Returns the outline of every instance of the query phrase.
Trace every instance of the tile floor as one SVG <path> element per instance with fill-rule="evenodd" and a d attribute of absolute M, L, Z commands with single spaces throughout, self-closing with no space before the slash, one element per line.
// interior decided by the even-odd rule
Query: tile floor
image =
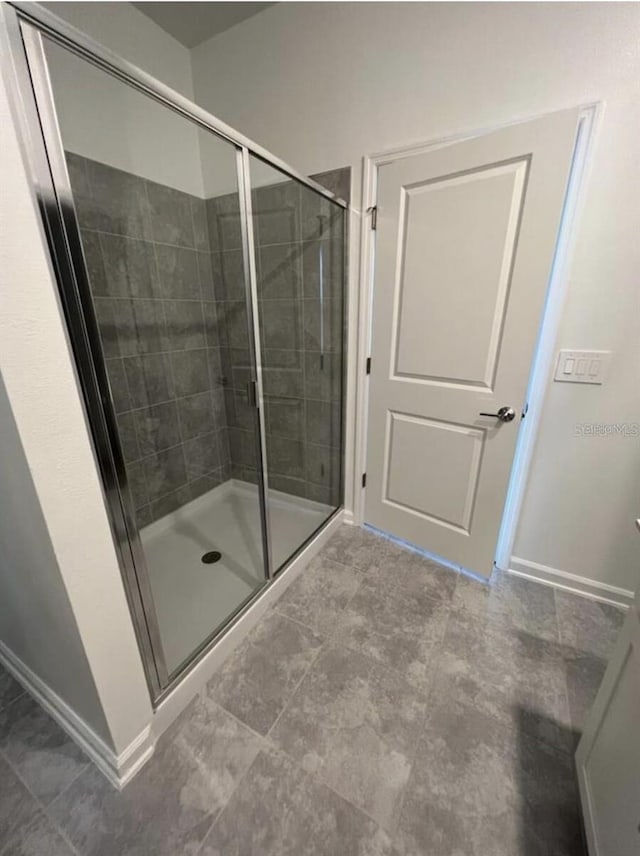
<path fill-rule="evenodd" d="M 72 743 L 6 673 L 0 672 L 0 856 L 196 856 L 555 856 L 583 856 L 572 752 L 623 618 L 617 609 L 507 576 L 490 588 L 439 566 L 371 532 L 343 527 L 161 740 L 151 761 L 122 793 L 115 792 Z"/>

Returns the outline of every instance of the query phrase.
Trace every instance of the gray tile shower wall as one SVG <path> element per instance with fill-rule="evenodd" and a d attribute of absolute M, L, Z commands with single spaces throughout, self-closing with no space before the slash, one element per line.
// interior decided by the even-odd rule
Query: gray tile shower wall
<path fill-rule="evenodd" d="M 253 200 L 262 354 L 265 395 L 269 483 L 272 488 L 332 505 L 340 504 L 341 382 L 342 374 L 344 245 L 341 213 L 326 199 L 291 180 L 253 190 Z M 217 303 L 232 476 L 247 481 L 257 481 L 254 411 L 248 405 L 246 386 L 250 372 L 238 202 L 233 194 L 206 200 L 213 270 L 220 273 Z M 315 178 L 348 201 L 351 169 L 346 168 L 319 175 Z"/>
<path fill-rule="evenodd" d="M 314 174 L 309 177 L 332 192 L 340 199 L 348 203 L 350 202 L 351 172 L 351 167 L 344 167 Z"/>
<path fill-rule="evenodd" d="M 133 501 L 140 527 L 160 517 L 227 479 L 231 470 L 222 374 L 215 288 L 219 270 L 212 265 L 205 200 L 67 152 L 67 162 L 82 232 L 83 244 Z"/>
<path fill-rule="evenodd" d="M 231 477 L 257 482 L 256 412 L 248 405 L 247 384 L 251 376 L 240 219 L 236 193 L 205 200 L 68 152 L 67 161 L 82 233 L 83 245 L 133 502 L 140 527 L 166 514 Z M 340 501 L 340 407 L 342 364 L 342 284 L 344 253 L 341 219 L 327 200 L 295 182 L 287 182 L 254 190 L 253 199 L 266 408 L 267 446 L 270 487 L 336 506 Z M 348 202 L 350 168 L 314 177 Z M 322 254 L 323 282 L 320 288 L 319 269 Z"/>

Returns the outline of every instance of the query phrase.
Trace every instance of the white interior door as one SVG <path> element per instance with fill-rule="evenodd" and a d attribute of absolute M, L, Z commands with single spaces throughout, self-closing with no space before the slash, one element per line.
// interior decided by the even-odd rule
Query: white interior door
<path fill-rule="evenodd" d="M 367 449 L 367 479 L 365 521 L 483 576 L 491 573 L 529 374 L 551 269 L 576 136 L 579 109 L 571 109 L 385 164 L 378 171 L 372 337 Z M 490 417 L 502 407 L 513 409 L 512 422 Z"/>

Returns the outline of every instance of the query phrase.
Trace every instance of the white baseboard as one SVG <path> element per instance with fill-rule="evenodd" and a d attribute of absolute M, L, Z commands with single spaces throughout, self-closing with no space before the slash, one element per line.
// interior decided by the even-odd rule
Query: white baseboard
<path fill-rule="evenodd" d="M 0 640 L 0 662 L 75 742 L 116 788 L 121 789 L 130 781 L 152 755 L 158 738 L 205 686 L 209 679 L 257 623 L 262 616 L 295 580 L 342 523 L 346 512 L 340 511 L 326 524 L 237 621 L 212 647 L 156 709 L 153 720 L 131 743 L 122 753 L 116 754 L 71 707 L 9 649 Z M 215 491 L 250 490 L 253 486 L 235 482 L 222 485 Z M 310 500 L 301 500 L 307 509 L 317 511 L 325 507 Z M 164 517 L 146 529 L 154 532 L 168 523 Z"/>
<path fill-rule="evenodd" d="M 122 789 L 133 777 L 153 753 L 155 746 L 150 725 L 145 728 L 122 753 L 118 754 L 105 743 L 74 710 L 0 640 L 0 662 L 39 704 L 82 749 L 88 757 L 117 789 Z"/>
<path fill-rule="evenodd" d="M 337 513 L 313 538 L 296 557 L 277 577 L 271 584 L 251 605 L 246 611 L 193 667 L 185 677 L 156 708 L 153 725 L 153 733 L 156 740 L 165 731 L 196 695 L 202 691 L 212 676 L 233 651 L 244 639 L 270 607 L 276 602 L 301 573 L 343 522 L 344 510 Z"/>
<path fill-rule="evenodd" d="M 634 592 L 576 575 L 535 562 L 518 558 L 512 556 L 508 573 L 525 578 L 598 601 L 609 603 L 627 608 L 634 602 Z"/>

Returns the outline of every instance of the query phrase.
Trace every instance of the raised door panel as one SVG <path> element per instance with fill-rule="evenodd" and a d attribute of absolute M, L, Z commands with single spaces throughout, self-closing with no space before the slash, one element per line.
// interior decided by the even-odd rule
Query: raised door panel
<path fill-rule="evenodd" d="M 523 201 L 528 159 L 524 158 L 507 164 L 489 165 L 460 174 L 429 180 L 400 188 L 400 205 L 394 348 L 395 362 L 391 375 L 433 383 L 462 384 L 491 389 L 495 374 Z"/>
<path fill-rule="evenodd" d="M 386 475 L 383 501 L 439 526 L 451 528 L 464 533 L 470 530 L 485 432 L 466 426 L 426 419 L 399 413 L 389 413 L 386 452 Z"/>

